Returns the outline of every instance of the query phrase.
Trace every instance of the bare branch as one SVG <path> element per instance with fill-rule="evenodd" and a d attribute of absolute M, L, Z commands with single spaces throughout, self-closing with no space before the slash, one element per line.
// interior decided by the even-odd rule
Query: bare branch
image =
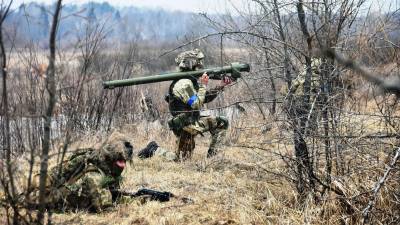
<path fill-rule="evenodd" d="M 347 58 L 336 52 L 332 49 L 326 49 L 322 51 L 322 54 L 326 56 L 337 60 L 337 62 L 338 62 L 344 66 L 353 70 L 370 82 L 378 86 L 384 90 L 384 91 L 395 94 L 400 97 L 400 80 L 399 76 L 391 77 L 387 79 L 383 79 L 381 75 L 377 75 L 373 73 L 367 69 L 363 66 L 354 61 Z"/>
<path fill-rule="evenodd" d="M 373 192 L 373 196 L 372 198 L 369 202 L 366 208 L 362 211 L 363 215 L 363 224 L 367 224 L 369 220 L 369 214 L 373 207 L 376 201 L 377 196 L 380 190 L 384 184 L 388 177 L 391 171 L 394 167 L 396 163 L 400 156 L 400 148 L 397 148 L 396 154 L 395 155 L 392 160 L 392 161 L 387 168 L 384 174 L 375 185 L 374 189 L 371 191 Z"/>

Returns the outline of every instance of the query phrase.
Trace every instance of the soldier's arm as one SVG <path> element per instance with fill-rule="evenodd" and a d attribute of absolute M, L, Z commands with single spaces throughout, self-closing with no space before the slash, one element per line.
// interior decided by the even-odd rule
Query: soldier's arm
<path fill-rule="evenodd" d="M 302 84 L 304 84 L 305 75 L 305 71 L 304 71 L 298 75 L 292 82 L 291 86 L 289 90 L 291 93 L 295 93 L 300 86 L 302 86 Z"/>
<path fill-rule="evenodd" d="M 185 101 L 192 109 L 199 110 L 205 102 L 206 94 L 206 86 L 203 84 L 199 84 L 199 89 L 197 93 L 195 93 L 192 95 L 190 97 L 187 101 Z"/>
<path fill-rule="evenodd" d="M 206 96 L 207 92 L 206 89 L 209 79 L 207 73 L 204 73 L 200 79 L 199 80 L 199 89 L 196 96 L 195 94 L 189 101 L 189 105 L 194 109 L 200 109 L 203 104 L 204 104 L 206 100 Z"/>
<path fill-rule="evenodd" d="M 293 82 L 291 87 L 290 90 L 292 93 L 296 92 L 296 91 L 299 87 L 300 86 L 300 82 L 299 82 L 295 80 L 295 82 Z"/>
<path fill-rule="evenodd" d="M 176 83 L 173 89 L 174 94 L 182 100 L 182 101 L 193 109 L 197 110 L 201 108 L 205 101 L 206 91 L 206 83 L 205 83 L 200 80 L 199 88 L 197 92 L 194 88 L 193 83 L 188 79 L 182 79 Z M 208 80 L 208 76 L 206 74 L 207 78 Z"/>

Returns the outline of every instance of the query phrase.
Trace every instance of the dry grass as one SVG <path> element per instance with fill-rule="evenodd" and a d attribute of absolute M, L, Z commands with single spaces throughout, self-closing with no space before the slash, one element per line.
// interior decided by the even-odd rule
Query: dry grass
<path fill-rule="evenodd" d="M 54 223 L 59 224 L 313 224 L 324 223 L 318 219 L 324 206 L 317 207 L 310 201 L 310 207 L 303 211 L 298 207 L 295 190 L 282 178 L 278 178 L 265 172 L 265 167 L 278 173 L 284 173 L 284 167 L 281 161 L 272 154 L 273 149 L 269 152 L 260 150 L 234 147 L 227 147 L 223 156 L 210 160 L 205 158 L 209 136 L 197 138 L 197 146 L 192 160 L 182 163 L 168 162 L 161 158 L 154 158 L 146 160 L 134 159 L 132 163 L 124 172 L 124 179 L 123 188 L 134 191 L 143 187 L 165 191 L 169 191 L 179 196 L 189 197 L 194 200 L 194 204 L 186 204 L 177 199 L 166 203 L 152 202 L 143 203 L 139 200 L 133 200 L 129 203 L 117 205 L 113 210 L 99 214 L 90 214 L 82 212 L 75 213 L 54 215 Z M 121 130 L 131 136 L 137 148 L 144 145 L 150 140 L 155 139 L 163 148 L 174 149 L 174 138 L 169 134 L 160 135 L 161 129 L 156 129 L 157 125 L 152 124 L 153 133 L 146 133 L 148 126 L 126 126 Z M 339 222 L 326 217 L 326 220 L 333 224 Z M 164 141 L 160 139 L 164 136 Z"/>
<path fill-rule="evenodd" d="M 256 125 L 261 122 L 253 120 L 240 122 L 251 128 L 239 132 L 236 143 L 227 145 L 223 155 L 211 160 L 205 158 L 210 136 L 197 137 L 197 145 L 192 160 L 181 163 L 170 162 L 156 157 L 145 160 L 135 158 L 123 173 L 124 179 L 122 187 L 127 190 L 135 191 L 144 187 L 164 191 L 169 191 L 179 196 L 192 198 L 195 202 L 187 205 L 176 198 L 167 203 L 154 202 L 144 202 L 139 199 L 133 199 L 130 203 L 120 204 L 106 212 L 95 214 L 80 212 L 53 215 L 53 224 L 208 224 L 212 225 L 235 224 L 339 224 L 346 220 L 349 224 L 351 217 L 347 215 L 337 195 L 330 193 L 320 198 L 317 204 L 310 197 L 303 206 L 299 204 L 294 186 L 281 174 L 289 177 L 293 175 L 278 155 L 282 154 L 292 158 L 293 146 L 281 136 L 290 135 L 282 132 L 278 124 L 270 120 L 271 129 L 266 133 Z M 348 175 L 339 178 L 347 196 L 357 209 L 355 214 L 358 219 L 369 198 L 363 193 L 370 191 L 385 168 L 385 161 L 388 156 L 384 149 L 367 153 L 368 149 L 355 147 L 353 152 L 345 152 L 349 168 Z M 175 149 L 175 136 L 156 122 L 126 125 L 118 129 L 130 138 L 136 150 L 142 149 L 150 140 L 156 140 L 163 148 Z M 376 208 L 389 210 L 392 214 L 397 213 L 392 198 L 398 185 L 398 180 L 389 183 L 378 197 Z M 104 134 L 89 134 L 72 143 L 71 149 L 94 146 L 98 145 L 105 136 Z M 349 123 L 364 124 L 364 129 L 372 131 L 379 130 L 378 122 L 358 116 L 350 119 Z M 20 174 L 26 174 L 27 157 L 18 160 Z M 238 147 L 243 145 L 256 145 L 265 149 Z M 54 156 L 49 164 L 54 165 L 56 161 Z M 360 221 L 356 219 L 352 224 L 356 224 Z M 323 173 L 323 164 L 319 173 Z M 362 129 L 357 126 L 355 130 Z"/>
<path fill-rule="evenodd" d="M 119 204 L 115 208 L 103 213 L 93 214 L 82 212 L 59 214 L 54 214 L 54 224 L 61 224 L 278 224 L 292 224 L 301 221 L 301 212 L 287 207 L 295 202 L 295 193 L 291 191 L 283 195 L 282 190 L 291 190 L 286 182 L 278 182 L 270 177 L 258 166 L 253 162 L 267 159 L 272 157 L 270 153 L 258 150 L 252 150 L 235 147 L 227 147 L 223 155 L 211 160 L 205 158 L 208 146 L 209 136 L 197 137 L 197 146 L 192 160 L 181 163 L 169 162 L 161 158 L 156 157 L 145 160 L 135 158 L 123 173 L 124 179 L 122 187 L 125 189 L 135 191 L 143 187 L 172 192 L 177 195 L 192 198 L 194 203 L 186 204 L 177 199 L 165 203 L 153 202 L 143 202 L 136 198 L 126 204 Z M 132 140 L 136 149 L 143 147 L 151 140 L 155 140 L 164 148 L 174 149 L 174 137 L 167 131 L 161 129 L 158 123 L 143 125 L 127 125 L 120 129 Z M 104 136 L 100 134 L 92 134 L 79 140 L 71 145 L 71 149 L 85 147 L 96 146 Z M 21 158 L 19 164 L 21 180 L 25 180 L 25 168 L 28 168 L 27 159 Z M 262 167 L 276 167 L 279 161 L 272 160 L 268 163 L 263 163 Z M 51 166 L 55 164 L 55 156 L 50 161 Z M 292 214 L 297 216 L 292 218 Z"/>
<path fill-rule="evenodd" d="M 70 220 L 84 224 L 195 224 L 275 224 L 279 221 L 290 224 L 293 222 L 290 218 L 278 220 L 279 210 L 285 204 L 274 196 L 273 189 L 278 189 L 265 182 L 269 178 L 255 168 L 239 166 L 241 161 L 246 161 L 242 149 L 234 148 L 228 149 L 224 157 L 212 160 L 205 160 L 206 147 L 198 147 L 192 161 L 183 163 L 167 162 L 159 158 L 144 160 L 135 159 L 132 164 L 124 173 L 125 180 L 123 186 L 126 189 L 136 190 L 143 187 L 172 192 L 180 196 L 190 197 L 194 200 L 194 204 L 185 204 L 176 199 L 166 203 L 150 202 L 143 204 L 136 200 L 128 204 L 120 204 L 111 212 L 95 215 L 91 215 L 84 213 L 60 215 L 55 215 L 55 222 L 62 224 Z"/>
<path fill-rule="evenodd" d="M 244 163 L 253 162 L 254 152 L 247 150 L 231 147 L 227 148 L 224 155 L 212 160 L 205 159 L 208 137 L 198 138 L 197 146 L 192 160 L 182 163 L 168 162 L 161 158 L 154 158 L 146 160 L 134 159 L 132 163 L 124 172 L 124 178 L 123 189 L 136 190 L 143 187 L 172 192 L 180 196 L 190 197 L 194 200 L 194 204 L 185 204 L 176 199 L 166 203 L 150 202 L 143 204 L 137 199 L 128 204 L 121 204 L 110 212 L 95 215 L 83 213 L 73 214 L 60 214 L 55 216 L 55 222 L 61 224 L 70 221 L 74 224 L 78 223 L 85 224 L 204 224 L 262 224 L 277 221 L 271 212 L 280 205 L 279 201 L 274 197 L 268 183 L 268 177 L 257 168 L 248 166 Z M 163 141 L 150 136 L 142 137 L 130 132 L 133 128 L 127 125 L 124 129 L 134 140 L 135 146 L 144 146 L 148 140 L 156 139 L 163 147 L 173 149 L 173 137 L 167 134 L 167 139 Z M 147 134 L 143 130 L 140 134 Z M 265 154 L 263 151 L 257 154 Z"/>

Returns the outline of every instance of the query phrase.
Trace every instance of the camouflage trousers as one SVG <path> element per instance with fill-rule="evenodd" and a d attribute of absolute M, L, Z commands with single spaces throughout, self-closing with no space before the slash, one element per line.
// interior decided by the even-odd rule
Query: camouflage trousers
<path fill-rule="evenodd" d="M 177 143 L 178 147 L 176 153 L 178 159 L 187 159 L 191 158 L 193 151 L 195 147 L 195 136 L 199 134 L 203 134 L 210 131 L 211 136 L 211 140 L 207 155 L 207 157 L 211 157 L 217 154 L 223 146 L 223 141 L 226 135 L 226 131 L 229 125 L 228 121 L 225 117 L 221 117 L 203 116 L 188 125 L 184 126 L 182 129 L 176 130 L 173 129 L 175 134 L 178 138 Z"/>

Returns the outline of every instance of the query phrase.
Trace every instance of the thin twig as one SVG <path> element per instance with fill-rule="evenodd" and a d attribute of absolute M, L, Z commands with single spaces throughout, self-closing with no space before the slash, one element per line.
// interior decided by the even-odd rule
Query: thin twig
<path fill-rule="evenodd" d="M 372 190 L 373 192 L 373 196 L 371 200 L 369 202 L 367 206 L 363 211 L 363 224 L 367 224 L 369 220 L 369 214 L 373 207 L 376 201 L 377 196 L 380 190 L 384 184 L 388 177 L 391 171 L 395 165 L 397 161 L 400 156 L 400 147 L 398 147 L 395 155 L 392 160 L 392 161 L 388 167 L 387 168 L 384 174 L 375 185 L 374 189 Z"/>

